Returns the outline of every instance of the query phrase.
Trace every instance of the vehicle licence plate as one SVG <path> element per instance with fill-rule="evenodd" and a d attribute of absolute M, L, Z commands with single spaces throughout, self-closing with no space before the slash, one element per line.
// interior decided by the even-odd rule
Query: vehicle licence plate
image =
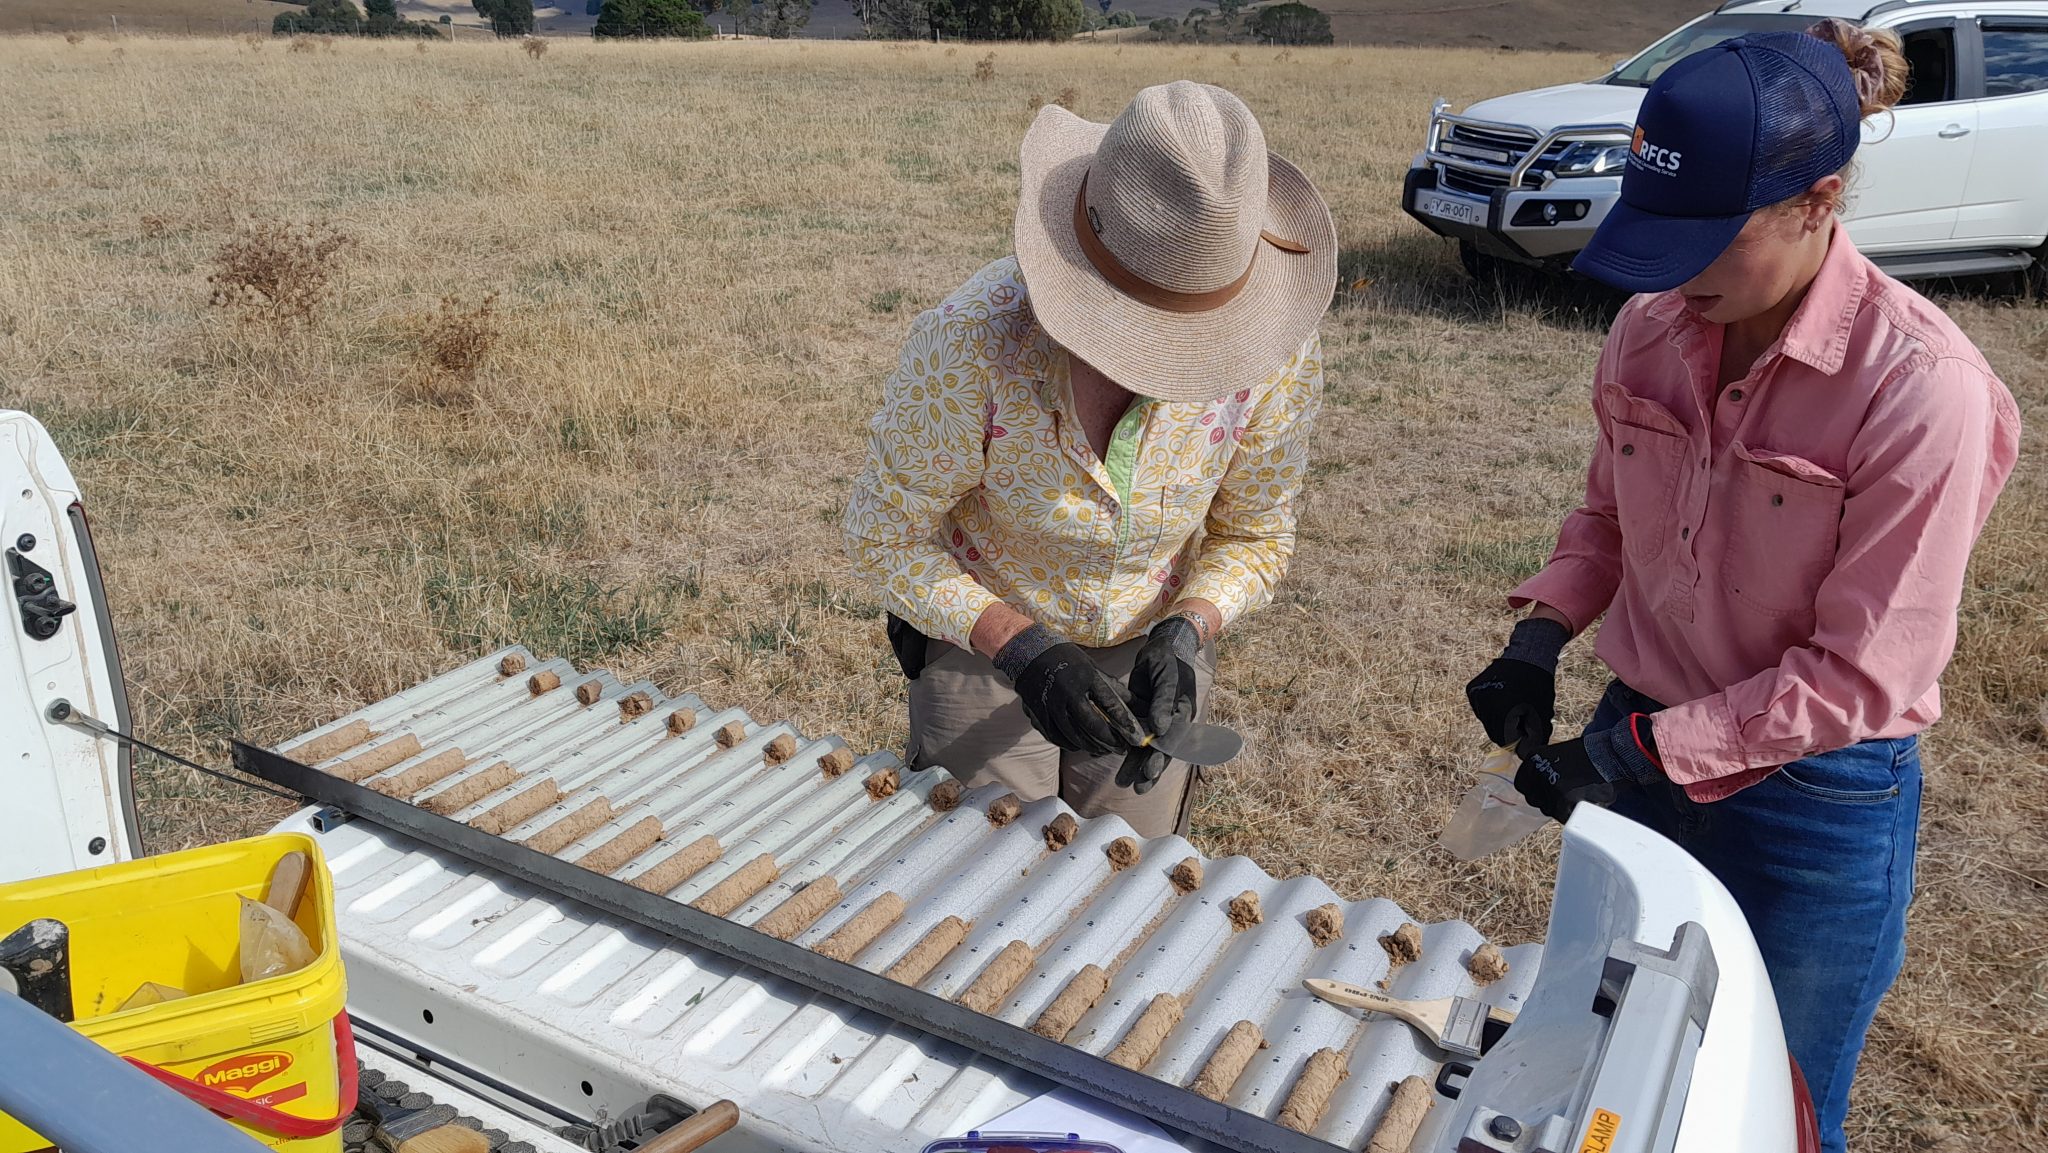
<path fill-rule="evenodd" d="M 1479 228 L 1487 227 L 1488 205 L 1453 197 L 1426 192 L 1417 192 L 1416 209 L 1426 215 L 1440 219 Z"/>

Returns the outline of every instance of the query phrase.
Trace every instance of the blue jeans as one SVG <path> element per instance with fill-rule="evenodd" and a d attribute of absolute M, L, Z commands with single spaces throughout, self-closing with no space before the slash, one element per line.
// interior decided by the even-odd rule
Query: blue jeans
<path fill-rule="evenodd" d="M 1912 896 L 1922 784 L 1917 737 L 1872 740 L 1797 761 L 1733 796 L 1707 804 L 1691 802 L 1677 789 L 1626 792 L 1612 808 L 1678 842 L 1726 886 L 1749 921 L 1773 985 L 1789 1047 L 1806 1078 L 1818 1115 L 1824 1151 L 1843 1153 L 1850 1086 L 1876 1008 L 1903 965 L 1907 908 Z M 1655 713 L 1664 707 L 1616 680 L 1609 688 L 1586 732 L 1609 729 L 1634 712 Z"/>

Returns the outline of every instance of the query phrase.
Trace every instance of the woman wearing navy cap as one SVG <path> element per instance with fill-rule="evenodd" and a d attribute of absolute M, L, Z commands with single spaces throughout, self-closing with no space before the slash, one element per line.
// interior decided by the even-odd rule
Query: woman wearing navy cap
<path fill-rule="evenodd" d="M 1825 1150 L 1842 1151 L 1850 1083 L 1877 1005 L 1901 968 L 1922 788 L 1916 735 L 1940 715 L 1939 677 L 1952 654 L 1968 555 L 2016 459 L 2020 427 L 2014 400 L 1968 339 L 1940 310 L 1859 255 L 1837 217 L 1863 121 L 1897 102 L 1907 71 L 1894 35 L 1827 20 L 1809 32 L 1744 36 L 1674 64 L 1645 95 L 1619 201 L 1574 267 L 1636 296 L 1617 317 L 1596 369 L 1594 404 L 1599 429 L 1583 505 L 1566 518 L 1549 565 L 1510 596 L 1531 609 L 1500 656 L 1466 690 L 1490 737 L 1524 756 L 1516 787 L 1557 820 L 1581 800 L 1610 805 L 1681 843 L 1726 885 L 1750 921 L 1777 994 L 1789 1046 L 1812 1092 Z M 1605 613 L 1595 651 L 1616 676 L 1582 737 L 1550 744 L 1559 651 Z"/>

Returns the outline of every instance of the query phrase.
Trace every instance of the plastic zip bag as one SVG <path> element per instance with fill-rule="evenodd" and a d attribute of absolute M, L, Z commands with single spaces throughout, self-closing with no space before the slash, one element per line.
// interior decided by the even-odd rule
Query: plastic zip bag
<path fill-rule="evenodd" d="M 1475 860 L 1510 847 L 1549 822 L 1549 818 L 1528 803 L 1512 783 L 1521 760 L 1512 748 L 1504 747 L 1491 750 L 1478 765 L 1478 780 L 1466 794 L 1440 836 L 1438 844 L 1462 862 Z"/>
<path fill-rule="evenodd" d="M 304 932 L 287 916 L 265 903 L 241 896 L 239 959 L 242 981 L 249 983 L 296 971 L 311 963 L 316 956 Z"/>

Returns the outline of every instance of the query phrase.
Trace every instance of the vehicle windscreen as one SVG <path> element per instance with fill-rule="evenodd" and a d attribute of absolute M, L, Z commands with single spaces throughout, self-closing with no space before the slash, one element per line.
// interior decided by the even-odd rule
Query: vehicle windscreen
<path fill-rule="evenodd" d="M 1733 13 L 1711 16 L 1676 31 L 1627 62 L 1605 81 L 1610 84 L 1646 88 L 1674 63 L 1688 56 L 1729 39 L 1752 33 L 1805 30 L 1818 21 L 1814 16 L 1794 13 Z"/>

